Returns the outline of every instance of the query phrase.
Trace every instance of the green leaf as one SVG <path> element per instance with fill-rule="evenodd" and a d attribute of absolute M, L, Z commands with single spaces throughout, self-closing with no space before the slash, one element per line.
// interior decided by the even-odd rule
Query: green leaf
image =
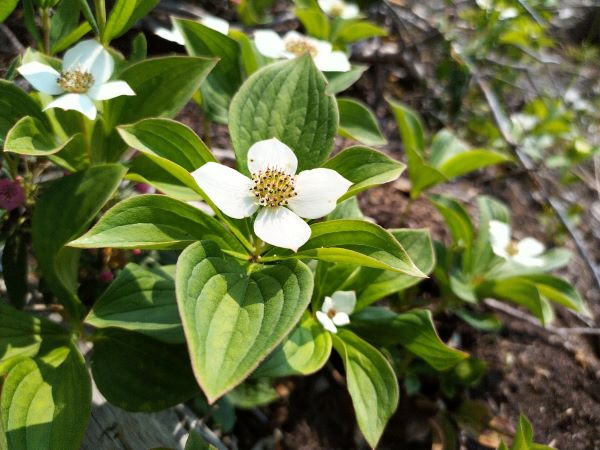
<path fill-rule="evenodd" d="M 489 333 L 498 333 L 502 328 L 502 323 L 498 317 L 493 313 L 477 313 L 469 309 L 463 308 L 465 309 L 456 309 L 452 311 L 456 315 L 465 322 L 477 330 Z"/>
<path fill-rule="evenodd" d="M 80 0 L 61 0 L 51 18 L 50 29 L 51 54 L 54 54 L 69 47 L 91 30 L 91 26 L 87 22 L 79 25 L 80 11 Z"/>
<path fill-rule="evenodd" d="M 416 198 L 424 190 L 443 181 L 447 181 L 445 175 L 425 161 L 425 140 L 423 126 L 419 117 L 416 112 L 404 105 L 398 102 L 388 98 L 387 100 L 391 107 L 398 125 L 402 141 L 407 157 L 408 162 L 409 176 L 411 183 L 411 198 Z"/>
<path fill-rule="evenodd" d="M 240 48 L 237 42 L 231 38 L 196 21 L 181 19 L 174 19 L 174 27 L 179 30 L 184 39 L 187 53 L 194 56 L 217 57 L 219 61 L 200 87 L 202 98 L 202 107 L 209 119 L 223 124 L 227 124 L 229 106 L 233 97 L 242 83 L 242 73 Z"/>
<path fill-rule="evenodd" d="M 33 248 L 45 280 L 56 295 L 59 302 L 64 305 L 68 314 L 75 318 L 80 318 L 83 312 L 81 302 L 77 296 L 79 251 L 72 248 L 64 248 L 66 244 L 85 230 L 117 189 L 126 171 L 121 165 L 98 165 L 84 171 L 54 181 L 42 194 L 37 203 L 32 220 L 32 230 Z"/>
<path fill-rule="evenodd" d="M 541 297 L 540 293 L 535 284 L 526 279 L 516 277 L 500 280 L 488 281 L 479 286 L 477 293 L 480 298 L 492 297 L 501 300 L 509 301 L 525 307 L 540 320 L 542 324 L 548 324 L 552 317 L 551 312 L 547 310 L 547 306 Z"/>
<path fill-rule="evenodd" d="M 257 268 L 247 276 L 245 268 L 229 257 L 224 255 L 214 242 L 204 241 L 189 246 L 180 256 L 177 267 L 176 280 L 177 300 L 195 375 L 210 403 L 240 384 L 285 337 L 299 320 L 309 303 L 313 287 L 312 275 L 309 269 L 299 261 Z"/>
<path fill-rule="evenodd" d="M 178 200 L 186 202 L 191 201 L 202 201 L 202 196 L 198 193 L 199 189 L 189 186 L 193 180 L 187 171 L 173 164 L 174 170 L 177 176 L 173 175 L 147 156 L 139 155 L 129 163 L 129 171 L 126 178 L 129 180 L 150 185 L 158 191 Z M 172 165 L 169 161 L 164 161 L 165 164 Z"/>
<path fill-rule="evenodd" d="M 195 170 L 207 162 L 212 162 L 216 161 L 209 149 L 194 132 L 193 130 L 183 124 L 170 119 L 151 118 L 142 120 L 132 125 L 125 125 L 118 127 L 119 134 L 127 144 L 155 160 L 161 159 L 166 160 L 178 165 L 189 172 Z"/>
<path fill-rule="evenodd" d="M 295 15 L 305 28 L 307 34 L 317 39 L 326 41 L 329 39 L 330 31 L 330 23 L 326 14 L 319 8 L 297 8 L 293 11 Z"/>
<path fill-rule="evenodd" d="M 114 39 L 122 35 L 136 24 L 139 20 L 145 16 L 158 4 L 159 0 L 117 0 L 114 5 L 108 18 L 102 39 L 104 43 L 108 43 Z"/>
<path fill-rule="evenodd" d="M 40 105 L 33 100 L 30 96 L 11 82 L 4 80 L 0 80 L 0 145 L 4 144 L 4 141 L 7 133 L 22 117 L 31 116 L 37 119 L 49 128 L 51 127 L 46 116 L 42 111 Z"/>
<path fill-rule="evenodd" d="M 40 350 L 41 346 L 51 342 L 56 343 L 60 342 L 64 343 L 68 342 L 70 335 L 68 331 L 61 326 L 47 319 L 34 316 L 32 314 L 19 311 L 0 301 L 0 360 L 4 361 L 15 356 L 36 356 Z"/>
<path fill-rule="evenodd" d="M 151 271 L 130 262 L 120 273 L 94 305 L 85 320 L 87 324 L 100 328 L 114 327 L 137 332 L 167 343 L 184 343 L 183 332 L 175 298 L 175 286 L 173 278 L 161 272 Z"/>
<path fill-rule="evenodd" d="M 64 149 L 68 152 L 70 147 L 72 147 L 71 151 L 79 149 L 84 146 L 84 141 L 83 136 L 79 133 L 72 136 L 66 141 L 62 143 L 58 143 L 56 137 L 44 123 L 35 117 L 27 116 L 22 118 L 8 131 L 4 145 L 4 151 L 31 156 L 47 156 L 52 155 Z"/>
<path fill-rule="evenodd" d="M 421 278 L 426 277 L 412 261 L 406 251 L 396 239 L 387 231 L 378 225 L 361 220 L 334 220 L 311 225 L 312 230 L 310 239 L 294 254 L 288 251 L 281 252 L 284 258 L 308 258 L 331 262 L 347 263 L 404 273 Z"/>
<path fill-rule="evenodd" d="M 422 156 L 424 155 L 425 147 L 424 129 L 420 118 L 416 112 L 407 106 L 390 98 L 386 99 L 391 107 L 396 119 L 399 129 L 403 145 L 406 151 L 411 150 Z"/>
<path fill-rule="evenodd" d="M 353 278 L 353 282 L 346 288 L 355 290 L 357 294 L 357 303 L 355 312 L 370 304 L 385 297 L 402 291 L 420 282 L 421 278 L 390 271 L 385 271 L 363 267 Z M 424 275 L 430 274 L 435 264 L 435 257 L 431 237 L 428 229 L 398 229 L 390 231 L 403 247 L 411 259 Z"/>
<path fill-rule="evenodd" d="M 78 0 L 81 10 L 82 15 L 83 15 L 87 22 L 91 27 L 91 28 L 98 37 L 100 32 L 94 15 L 87 0 Z"/>
<path fill-rule="evenodd" d="M 540 296 L 568 308 L 584 314 L 591 318 L 590 313 L 584 301 L 574 287 L 568 282 L 560 278 L 551 275 L 541 274 L 526 275 L 503 279 L 502 283 L 510 284 L 513 281 L 517 283 L 524 282 L 532 284 L 537 290 Z"/>
<path fill-rule="evenodd" d="M 2 22 L 13 12 L 17 5 L 19 0 L 4 0 L 0 5 L 0 23 Z"/>
<path fill-rule="evenodd" d="M 231 402 L 234 407 L 241 409 L 252 409 L 272 403 L 279 398 L 277 391 L 272 385 L 270 380 L 264 379 L 257 380 L 249 379 L 235 388 L 230 392 L 224 398 Z"/>
<path fill-rule="evenodd" d="M 327 220 L 350 219 L 364 219 L 364 215 L 361 210 L 358 202 L 357 197 L 351 197 L 338 203 L 336 207 L 326 218 Z"/>
<path fill-rule="evenodd" d="M 121 408 L 130 411 L 152 412 L 162 410 L 186 401 L 199 394 L 199 389 L 195 381 L 185 346 L 168 344 L 137 333 L 121 329 L 108 328 L 97 332 L 91 361 L 92 375 L 98 388 L 108 401 Z"/>
<path fill-rule="evenodd" d="M 216 60 L 197 57 L 175 56 L 168 56 L 159 58 L 150 58 L 127 67 L 117 78 L 127 82 L 136 94 L 135 96 L 122 96 L 107 102 L 105 114 L 109 117 L 107 130 L 117 124 L 132 123 L 148 117 L 174 117 L 192 97 L 215 64 Z"/>
<path fill-rule="evenodd" d="M 310 56 L 306 56 L 272 64 L 254 73 L 242 86 L 231 103 L 229 118 L 230 133 L 240 170 L 247 173 L 247 153 L 251 145 L 259 141 L 275 137 L 289 146 L 298 157 L 298 171 L 320 166 L 331 152 L 336 131 L 338 127 L 338 114 L 334 98 L 325 93 L 326 84 L 322 74 L 314 65 Z"/>
<path fill-rule="evenodd" d="M 439 170 L 448 179 L 462 175 L 481 168 L 500 163 L 512 161 L 509 156 L 498 152 L 479 149 L 472 150 L 453 133 L 444 129 L 437 133 L 432 142 L 431 146 L 429 162 L 432 166 Z"/>
<path fill-rule="evenodd" d="M 345 194 L 338 201 L 342 201 L 372 187 L 393 181 L 399 178 L 406 167 L 403 163 L 393 160 L 383 153 L 377 151 L 366 147 L 358 146 L 345 149 L 328 161 L 322 166 L 336 171 L 350 181 L 354 183 Z"/>
<path fill-rule="evenodd" d="M 242 31 L 234 29 L 229 29 L 229 36 L 237 42 L 240 47 L 241 58 L 246 77 L 257 71 L 261 67 L 267 64 L 266 57 L 259 53 L 250 37 Z"/>
<path fill-rule="evenodd" d="M 73 247 L 86 248 L 97 248 L 106 247 L 132 249 L 179 249 L 184 248 L 193 242 L 205 239 L 213 240 L 225 249 L 243 252 L 244 248 L 217 220 L 195 207 L 171 198 L 161 195 L 142 195 L 129 198 L 117 204 L 106 213 L 90 231 L 68 244 Z"/>
<path fill-rule="evenodd" d="M 316 372 L 323 367 L 329 358 L 332 346 L 331 336 L 314 318 L 307 316 L 302 321 L 294 330 L 258 368 L 253 374 L 254 378 L 266 377 L 273 378 L 296 375 L 308 375 Z"/>
<path fill-rule="evenodd" d="M 496 199 L 486 196 L 478 196 L 477 200 L 479 211 L 479 227 L 477 237 L 473 247 L 473 253 L 471 273 L 477 274 L 487 272 L 492 264 L 497 258 L 492 250 L 490 242 L 490 230 L 489 224 L 492 219 L 506 223 L 510 223 L 510 213 L 506 205 Z"/>
<path fill-rule="evenodd" d="M 131 164 L 132 171 L 137 175 L 129 178 L 142 182 L 147 182 L 160 190 L 181 200 L 198 200 L 201 192 L 190 173 L 207 162 L 216 161 L 209 149 L 191 129 L 181 123 L 168 119 L 146 119 L 131 125 L 118 127 L 118 132 L 126 143 L 133 148 L 140 151 L 144 156 L 137 157 Z"/>
<path fill-rule="evenodd" d="M 399 399 L 399 389 L 395 374 L 390 364 L 378 350 L 348 330 L 339 329 L 337 334 L 333 334 L 333 346 L 340 355 L 343 361 L 346 373 L 348 390 L 351 396 L 359 428 L 372 448 L 376 447 L 389 419 L 396 409 Z"/>
<path fill-rule="evenodd" d="M 431 312 L 426 310 L 416 310 L 401 314 L 396 314 L 386 309 L 378 307 L 368 307 L 363 310 L 352 315 L 350 327 L 358 334 L 375 345 L 382 346 L 402 345 L 411 352 L 424 360 L 437 371 L 445 371 L 454 366 L 459 362 L 468 357 L 468 354 L 448 346 L 439 338 L 433 322 Z"/>
<path fill-rule="evenodd" d="M 332 40 L 336 43 L 348 44 L 374 37 L 385 36 L 388 34 L 386 30 L 368 21 L 357 19 L 353 19 L 351 20 L 344 20 L 341 26 L 335 31 L 337 31 Z"/>
<path fill-rule="evenodd" d="M 57 349 L 39 359 L 24 359 L 12 368 L 4 380 L 0 402 L 1 427 L 5 434 L 8 447 L 12 450 L 32 450 L 47 449 L 76 450 L 80 447 L 90 414 L 92 393 L 90 379 L 81 354 L 72 346 Z"/>
<path fill-rule="evenodd" d="M 3 280 L 6 288 L 6 293 L 8 297 L 10 304 L 17 308 L 21 309 L 25 305 L 26 297 L 28 290 L 28 282 L 27 278 L 28 272 L 28 267 L 27 236 L 23 228 L 16 228 L 8 237 L 3 246 L 1 263 Z"/>
<path fill-rule="evenodd" d="M 462 246 L 468 251 L 471 249 L 474 237 L 474 229 L 469 214 L 459 202 L 451 198 L 435 194 L 430 194 L 428 198 L 440 213 L 444 219 L 451 233 L 455 245 Z"/>
<path fill-rule="evenodd" d="M 326 72 L 324 74 L 328 82 L 326 90 L 327 94 L 336 94 L 346 90 L 356 82 L 368 68 L 368 66 L 362 65 L 353 65 L 350 71 L 342 72 Z"/>
<path fill-rule="evenodd" d="M 366 104 L 349 98 L 338 98 L 337 100 L 340 117 L 339 133 L 341 136 L 356 140 L 363 144 L 377 146 L 385 145 L 387 142 L 380 129 L 376 117 Z"/>

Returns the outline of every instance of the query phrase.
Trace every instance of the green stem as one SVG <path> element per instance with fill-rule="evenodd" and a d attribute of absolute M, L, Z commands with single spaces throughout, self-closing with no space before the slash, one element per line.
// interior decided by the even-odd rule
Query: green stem
<path fill-rule="evenodd" d="M 79 114 L 80 118 L 80 124 L 81 130 L 84 140 L 85 149 L 89 159 L 90 164 L 91 166 L 93 161 L 92 152 L 92 148 L 89 135 L 88 128 L 85 116 L 83 114 Z"/>
<path fill-rule="evenodd" d="M 41 16 L 42 25 L 43 41 L 43 50 L 46 55 L 50 55 L 50 29 L 51 25 L 49 11 L 47 8 L 42 8 L 40 12 Z"/>
<path fill-rule="evenodd" d="M 94 0 L 96 20 L 98 25 L 98 27 L 100 34 L 100 38 L 103 44 L 107 44 L 107 42 L 104 42 L 105 38 L 104 33 L 106 25 L 106 9 L 105 0 Z"/>

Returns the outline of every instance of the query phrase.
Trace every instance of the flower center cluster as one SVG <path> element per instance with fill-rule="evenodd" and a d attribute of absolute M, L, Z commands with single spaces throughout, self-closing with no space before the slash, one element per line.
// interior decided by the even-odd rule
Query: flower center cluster
<path fill-rule="evenodd" d="M 91 88 L 94 82 L 94 79 L 91 73 L 78 70 L 73 70 L 69 71 L 61 72 L 58 82 L 59 86 L 66 91 L 72 93 L 85 93 Z"/>
<path fill-rule="evenodd" d="M 297 56 L 301 56 L 308 53 L 314 58 L 317 54 L 317 48 L 310 42 L 306 39 L 302 38 L 289 38 L 285 43 L 285 50 Z"/>
<path fill-rule="evenodd" d="M 505 249 L 508 255 L 510 256 L 514 256 L 518 254 L 519 253 L 517 243 L 513 241 L 511 241 L 506 247 Z"/>
<path fill-rule="evenodd" d="M 344 11 L 344 6 L 343 2 L 336 2 L 331 6 L 330 13 L 331 15 L 335 17 L 341 16 L 341 15 Z"/>
<path fill-rule="evenodd" d="M 331 319 L 333 319 L 337 313 L 338 312 L 334 309 L 332 308 L 327 311 L 327 316 Z"/>
<path fill-rule="evenodd" d="M 256 196 L 261 206 L 274 208 L 287 205 L 289 199 L 297 195 L 295 188 L 295 176 L 287 174 L 283 171 L 276 168 L 269 168 L 264 171 L 260 171 L 252 174 L 253 185 L 250 189 L 252 193 Z"/>

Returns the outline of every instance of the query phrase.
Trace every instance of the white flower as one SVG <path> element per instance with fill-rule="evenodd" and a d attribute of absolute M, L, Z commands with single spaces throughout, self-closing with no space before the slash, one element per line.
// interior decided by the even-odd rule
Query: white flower
<path fill-rule="evenodd" d="M 64 56 L 60 73 L 50 66 L 37 62 L 30 62 L 19 67 L 17 71 L 35 88 L 44 94 L 61 95 L 43 109 L 60 108 L 66 110 L 77 110 L 92 120 L 96 117 L 97 111 L 94 101 L 107 100 L 124 95 L 131 96 L 136 94 L 125 81 L 108 81 L 114 72 L 114 61 L 109 52 L 95 40 L 86 40 L 79 43 L 67 51 Z"/>
<path fill-rule="evenodd" d="M 322 71 L 331 72 L 346 72 L 351 70 L 351 65 L 345 53 L 341 51 L 333 51 L 332 44 L 328 42 L 319 40 L 306 36 L 300 34 L 294 31 L 290 31 L 282 38 L 275 32 L 271 30 L 257 30 L 254 34 L 254 38 L 255 44 L 259 52 L 265 56 L 276 59 L 292 59 L 307 53 L 311 55 L 317 68 Z"/>
<path fill-rule="evenodd" d="M 220 18 L 213 16 L 206 16 L 199 20 L 199 23 L 220 33 L 228 36 L 230 26 L 228 22 Z M 154 30 L 155 34 L 164 39 L 181 45 L 185 44 L 184 38 L 178 29 L 174 28 L 170 30 L 166 28 L 160 27 Z"/>
<path fill-rule="evenodd" d="M 337 291 L 330 297 L 326 296 L 323 303 L 321 310 L 316 312 L 316 316 L 318 320 L 323 326 L 327 330 L 333 333 L 337 333 L 337 326 L 343 326 L 350 323 L 350 315 L 354 309 L 356 304 L 356 296 L 354 291 Z"/>
<path fill-rule="evenodd" d="M 343 19 L 352 19 L 357 17 L 360 13 L 360 9 L 356 4 L 352 3 L 347 3 L 342 0 L 318 0 L 319 7 L 328 15 L 334 17 L 339 17 Z"/>
<path fill-rule="evenodd" d="M 489 222 L 490 238 L 493 252 L 497 255 L 509 261 L 513 261 L 518 264 L 529 267 L 538 267 L 543 266 L 543 261 L 540 256 L 545 252 L 545 246 L 540 242 L 532 237 L 527 237 L 518 242 L 511 240 L 511 230 L 509 225 L 503 222 L 493 220 Z"/>
<path fill-rule="evenodd" d="M 192 173 L 198 185 L 223 213 L 233 218 L 239 219 L 252 216 L 258 209 L 258 214 L 254 223 L 254 232 L 260 239 L 274 246 L 291 249 L 295 251 L 309 239 L 311 230 L 307 223 L 300 218 L 314 219 L 328 215 L 336 206 L 336 202 L 353 184 L 332 169 L 318 168 L 304 171 L 296 175 L 297 159 L 294 153 L 288 146 L 274 138 L 254 143 L 248 151 L 248 167 L 251 174 L 250 178 L 233 169 L 221 164 L 208 162 Z"/>

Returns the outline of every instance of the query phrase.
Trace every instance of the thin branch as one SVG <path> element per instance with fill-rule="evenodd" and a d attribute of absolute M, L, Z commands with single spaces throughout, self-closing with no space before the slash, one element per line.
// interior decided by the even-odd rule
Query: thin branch
<path fill-rule="evenodd" d="M 0 23 L 0 32 L 2 32 L 17 53 L 24 53 L 25 49 L 23 45 L 12 31 L 4 24 Z"/>
<path fill-rule="evenodd" d="M 484 303 L 488 306 L 520 320 L 524 321 L 546 331 L 563 336 L 570 335 L 600 335 L 600 328 L 576 327 L 556 327 L 550 324 L 545 326 L 540 323 L 539 319 L 516 308 L 494 299 L 489 298 L 484 300 Z"/>
<path fill-rule="evenodd" d="M 201 419 L 195 418 L 195 414 L 185 405 L 177 405 L 174 409 L 180 419 L 184 424 L 185 428 L 190 431 L 194 431 L 201 435 L 204 440 L 215 447 L 219 450 L 230 450 L 228 446 L 223 443 L 219 438 Z M 194 417 L 194 419 L 190 419 L 190 417 Z"/>

